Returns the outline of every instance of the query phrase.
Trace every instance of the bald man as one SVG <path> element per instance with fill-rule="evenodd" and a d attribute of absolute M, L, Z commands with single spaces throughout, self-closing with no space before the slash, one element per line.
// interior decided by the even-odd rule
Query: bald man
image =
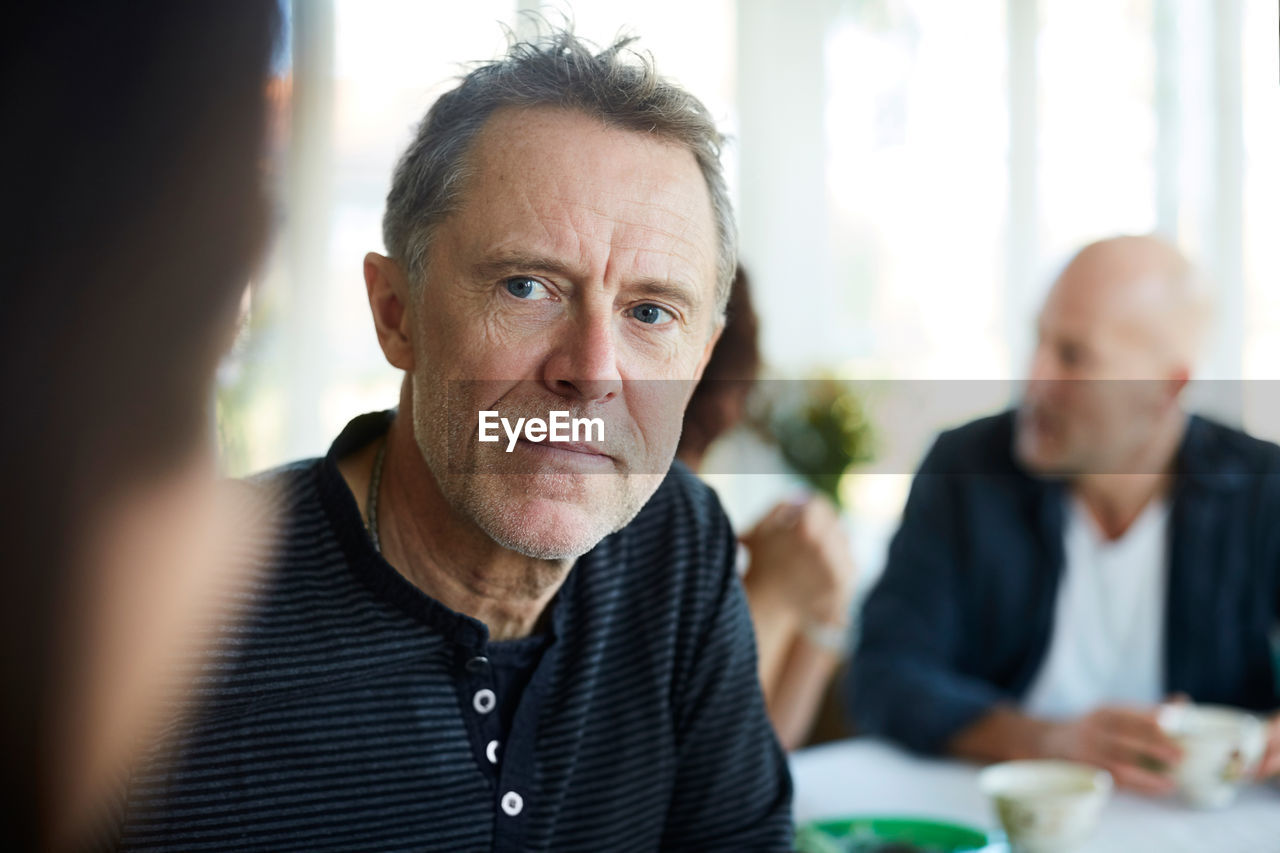
<path fill-rule="evenodd" d="M 1181 401 L 1209 309 L 1196 273 L 1175 249 L 1151 237 L 1121 237 L 1086 246 L 1065 268 L 1043 304 L 1028 384 L 1018 410 L 983 419 L 939 436 L 916 477 L 884 573 L 864 608 L 860 640 L 846 686 L 856 727 L 919 750 L 985 761 L 1058 757 L 1104 766 L 1126 787 L 1157 795 L 1173 789 L 1169 771 L 1182 756 L 1157 725 L 1158 706 L 1172 696 L 1244 708 L 1269 715 L 1271 743 L 1260 774 L 1280 774 L 1280 690 L 1272 646 L 1280 620 L 1280 461 L 1280 448 L 1184 411 Z"/>

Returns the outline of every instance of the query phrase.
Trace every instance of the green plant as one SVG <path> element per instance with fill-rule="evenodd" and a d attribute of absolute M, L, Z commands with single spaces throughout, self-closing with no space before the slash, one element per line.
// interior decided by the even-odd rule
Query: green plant
<path fill-rule="evenodd" d="M 787 464 L 818 492 L 830 498 L 837 507 L 842 506 L 840 484 L 853 467 L 871 461 L 874 456 L 874 430 L 867 417 L 863 402 L 851 382 L 827 377 L 796 381 L 763 382 L 750 421 L 757 432 L 776 445 Z"/>

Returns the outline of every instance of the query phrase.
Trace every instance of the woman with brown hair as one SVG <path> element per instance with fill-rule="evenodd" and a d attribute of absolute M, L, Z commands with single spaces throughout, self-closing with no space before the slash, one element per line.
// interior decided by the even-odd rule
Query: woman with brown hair
<path fill-rule="evenodd" d="M 782 745 L 789 751 L 806 743 L 833 675 L 844 654 L 844 629 L 857 575 L 847 539 L 834 506 L 821 495 L 810 495 L 800 500 L 781 502 L 739 538 L 748 558 L 743 582 L 756 636 L 759 676 L 769 714 Z M 698 471 L 712 443 L 741 422 L 760 369 L 758 325 L 745 272 L 739 267 L 730 292 L 725 327 L 688 405 L 677 458 Z"/>

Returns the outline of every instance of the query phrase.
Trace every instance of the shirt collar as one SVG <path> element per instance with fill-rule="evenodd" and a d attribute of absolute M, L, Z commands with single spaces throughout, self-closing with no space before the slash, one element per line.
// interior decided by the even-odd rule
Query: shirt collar
<path fill-rule="evenodd" d="M 1218 433 L 1222 428 L 1197 415 L 1190 415 L 1175 461 L 1175 472 L 1179 482 L 1215 491 L 1230 491 L 1240 489 L 1249 483 L 1253 474 L 1262 473 L 1249 470 L 1248 462 L 1237 452 L 1219 440 Z"/>
<path fill-rule="evenodd" d="M 489 630 L 483 622 L 448 607 L 417 588 L 386 561 L 373 545 L 355 499 L 338 468 L 339 460 L 384 435 L 397 414 L 395 409 L 364 414 L 352 419 L 335 440 L 319 465 L 318 474 L 321 499 L 333 530 L 353 572 L 378 597 L 391 603 L 414 619 L 472 653 L 481 653 L 489 642 Z M 576 577 L 583 569 L 582 563 L 590 558 L 589 554 L 578 560 L 550 605 L 552 609 L 549 629 L 552 637 L 562 635 L 576 584 Z"/>

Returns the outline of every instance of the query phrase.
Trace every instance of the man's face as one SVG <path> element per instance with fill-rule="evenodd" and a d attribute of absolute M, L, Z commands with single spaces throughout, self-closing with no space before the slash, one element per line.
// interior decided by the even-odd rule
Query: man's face
<path fill-rule="evenodd" d="M 1023 464 L 1036 473 L 1071 477 L 1093 473 L 1140 473 L 1132 467 L 1170 408 L 1176 406 L 1177 388 L 1171 381 L 1175 370 L 1159 350 L 1160 333 L 1143 285 L 1117 281 L 1103 259 L 1081 258 L 1069 265 L 1052 289 L 1039 318 L 1037 345 L 1017 421 L 1016 452 Z"/>
<path fill-rule="evenodd" d="M 708 189 L 691 152 L 642 133 L 611 128 L 578 112 L 547 108 L 499 110 L 473 144 L 461 208 L 434 229 L 425 277 L 410 296 L 414 435 L 448 503 L 506 548 L 545 560 L 576 557 L 631 520 L 656 489 L 673 458 L 685 405 L 719 331 L 715 284 L 718 243 Z M 604 441 L 574 446 L 520 440 L 510 453 L 505 432 L 495 444 L 478 441 L 478 411 L 495 410 L 513 425 L 520 416 L 547 419 L 552 410 L 604 421 Z"/>

